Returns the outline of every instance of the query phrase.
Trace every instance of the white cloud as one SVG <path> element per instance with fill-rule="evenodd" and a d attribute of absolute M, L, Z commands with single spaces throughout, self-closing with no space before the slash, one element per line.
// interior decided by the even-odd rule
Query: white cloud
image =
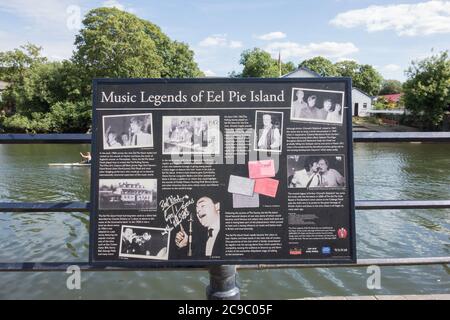
<path fill-rule="evenodd" d="M 210 36 L 209 36 L 200 41 L 199 46 L 202 47 L 224 47 L 235 48 L 239 48 L 243 46 L 242 42 L 233 40 L 228 40 L 228 39 L 226 34 L 218 34 Z"/>
<path fill-rule="evenodd" d="M 400 70 L 401 70 L 401 66 L 394 64 L 389 64 L 382 67 L 382 69 L 383 71 L 388 72 L 396 72 Z"/>
<path fill-rule="evenodd" d="M 336 62 L 338 62 L 349 61 L 358 63 L 358 61 L 356 59 L 344 57 L 341 57 L 337 59 Z"/>
<path fill-rule="evenodd" d="M 26 44 L 28 42 L 34 43 L 42 47 L 42 55 L 46 57 L 52 61 L 57 61 L 70 58 L 74 49 L 73 41 L 56 41 L 43 39 L 39 41 L 32 41 L 24 37 L 20 37 L 14 34 L 9 34 L 5 32 L 0 31 L 0 51 L 7 51 L 12 50 Z"/>
<path fill-rule="evenodd" d="M 0 0 L 0 14 L 5 13 L 11 15 L 20 22 L 18 25 L 12 25 L 8 32 L 0 33 L 0 51 L 11 50 L 29 42 L 42 47 L 42 54 L 52 60 L 57 60 L 66 59 L 70 57 L 74 48 L 73 43 L 75 34 L 79 28 L 70 28 L 68 22 L 81 21 L 81 14 L 80 0 L 43 0 L 39 1 L 27 0 L 20 0 L 14 1 Z M 78 8 L 74 11 L 67 8 Z M 80 15 L 76 17 L 74 18 L 74 14 Z"/>
<path fill-rule="evenodd" d="M 212 77 L 216 76 L 216 73 L 213 71 L 209 69 L 208 69 L 204 71 L 203 71 L 206 77 Z"/>
<path fill-rule="evenodd" d="M 200 41 L 199 45 L 203 47 L 222 46 L 226 46 L 227 42 L 226 35 L 212 35 L 214 36 L 209 36 L 204 39 L 201 41 Z"/>
<path fill-rule="evenodd" d="M 411 36 L 450 33 L 450 1 L 445 1 L 435 0 L 433 1 L 423 2 L 415 4 L 404 4 L 380 6 L 370 6 L 364 9 L 352 10 L 338 14 L 330 23 L 336 26 L 346 28 L 365 27 L 368 32 L 375 32 L 380 31 L 393 30 L 400 36 Z"/>
<path fill-rule="evenodd" d="M 77 0 L 17 0 L 13 1 L 7 0 L 0 0 L 0 14 L 4 13 L 12 16 L 20 22 L 19 26 L 11 25 L 9 32 L 0 32 L 0 51 L 11 50 L 29 42 L 43 47 L 42 54 L 52 60 L 60 60 L 70 58 L 74 49 L 73 41 L 75 35 L 81 27 L 81 22 L 83 13 L 90 8 L 85 1 Z M 107 0 L 102 3 L 103 6 L 112 7 L 131 12 L 132 9 L 126 7 L 116 0 Z"/>
<path fill-rule="evenodd" d="M 315 56 L 321 56 L 329 58 L 337 58 L 346 56 L 358 52 L 359 50 L 353 43 L 349 42 L 340 43 L 334 42 L 311 43 L 304 45 L 293 42 L 274 42 L 265 47 L 265 50 L 269 52 L 273 57 L 277 57 L 280 51 L 282 59 L 288 59 L 292 58 L 301 59 L 306 59 Z"/>
<path fill-rule="evenodd" d="M 114 8 L 124 11 L 125 10 L 125 6 L 117 1 L 115 0 L 106 0 L 108 1 L 104 1 L 102 5 L 103 7 Z"/>
<path fill-rule="evenodd" d="M 388 65 L 378 66 L 374 66 L 374 68 L 378 70 L 382 75 L 385 79 L 394 79 L 402 81 L 406 80 L 405 79 L 404 69 L 402 66 L 394 64 L 386 64 Z"/>
<path fill-rule="evenodd" d="M 242 42 L 238 41 L 230 41 L 229 43 L 229 47 L 232 48 L 241 48 L 243 46 Z"/>
<path fill-rule="evenodd" d="M 114 8 L 118 9 L 122 11 L 127 11 L 131 13 L 133 13 L 136 11 L 132 8 L 126 7 L 125 5 L 116 0 L 107 0 L 102 3 L 102 5 L 103 7 Z"/>
<path fill-rule="evenodd" d="M 53 25 L 57 24 L 61 26 L 65 26 L 66 16 L 66 9 L 71 5 L 76 5 L 78 1 L 65 0 L 61 1 L 57 0 L 44 0 L 40 1 L 26 0 L 18 0 L 14 1 L 6 0 L 0 0 L 0 11 L 6 12 L 12 14 L 25 18 L 30 19 L 38 25 L 43 26 Z"/>
<path fill-rule="evenodd" d="M 261 40 L 268 41 L 273 40 L 286 38 L 286 34 L 282 32 L 278 31 L 274 32 L 272 32 L 261 35 L 256 37 L 256 38 Z"/>

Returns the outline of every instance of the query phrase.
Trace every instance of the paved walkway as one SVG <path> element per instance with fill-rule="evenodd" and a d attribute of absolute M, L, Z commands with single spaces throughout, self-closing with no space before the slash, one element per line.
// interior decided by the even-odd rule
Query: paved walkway
<path fill-rule="evenodd" d="M 383 124 L 377 124 L 368 122 L 361 119 L 353 119 L 353 131 L 359 131 L 392 132 L 417 132 L 421 131 L 417 128 L 401 125 L 394 125 L 394 126 Z"/>
<path fill-rule="evenodd" d="M 363 296 L 331 296 L 325 297 L 311 298 L 297 299 L 300 300 L 450 300 L 450 294 L 433 294 L 429 295 L 385 295 Z"/>

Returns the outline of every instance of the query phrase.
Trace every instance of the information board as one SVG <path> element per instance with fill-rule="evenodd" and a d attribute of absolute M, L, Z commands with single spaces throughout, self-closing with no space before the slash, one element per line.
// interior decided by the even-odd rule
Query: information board
<path fill-rule="evenodd" d="M 204 79 L 94 79 L 93 107 L 90 246 L 90 262 L 95 265 L 140 267 L 163 266 L 202 266 L 212 264 L 356 263 L 352 147 L 351 102 L 351 80 L 347 78 Z"/>

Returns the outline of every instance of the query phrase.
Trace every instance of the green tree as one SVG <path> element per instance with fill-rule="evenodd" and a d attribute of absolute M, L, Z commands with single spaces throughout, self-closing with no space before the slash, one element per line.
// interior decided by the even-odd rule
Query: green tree
<path fill-rule="evenodd" d="M 379 93 L 379 95 L 386 95 L 393 94 L 402 93 L 403 89 L 402 87 L 403 85 L 400 81 L 396 80 L 384 80 L 382 84 L 382 87 Z"/>
<path fill-rule="evenodd" d="M 359 65 L 357 62 L 350 60 L 346 60 L 335 63 L 335 67 L 338 75 L 342 77 L 347 77 L 356 78 L 357 75 L 359 71 Z"/>
<path fill-rule="evenodd" d="M 281 74 L 284 75 L 295 70 L 296 68 L 295 64 L 294 63 L 289 61 L 285 63 L 281 62 Z"/>
<path fill-rule="evenodd" d="M 241 55 L 240 64 L 243 65 L 242 77 L 275 77 L 279 76 L 279 70 L 276 62 L 269 53 L 262 50 L 258 48 L 253 49 L 244 51 Z"/>
<path fill-rule="evenodd" d="M 375 70 L 373 66 L 366 64 L 359 64 L 354 61 L 344 60 L 346 61 L 337 62 L 335 65 L 338 75 L 344 77 L 351 77 L 352 79 L 353 86 L 373 96 L 378 94 L 380 90 L 383 78 L 379 72 Z"/>
<path fill-rule="evenodd" d="M 48 60 L 46 58 L 41 56 L 41 52 L 42 48 L 37 46 L 33 44 L 27 43 L 27 44 L 13 50 L 4 52 L 0 52 L 0 80 L 1 80 L 14 84 L 23 81 L 25 71 L 33 65 L 38 64 L 44 63 Z"/>
<path fill-rule="evenodd" d="M 0 128 L 10 132 L 86 132 L 91 126 L 91 89 L 92 79 L 98 77 L 197 77 L 203 75 L 194 60 L 194 54 L 185 43 L 173 41 L 157 26 L 132 14 L 112 8 L 99 8 L 90 11 L 83 20 L 84 26 L 75 39 L 76 50 L 71 59 L 60 62 L 49 62 L 41 56 L 39 47 L 29 44 L 13 51 L 0 52 L 0 79 L 10 83 L 3 97 L 2 107 L 14 107 L 15 114 L 11 115 L 0 111 Z"/>
<path fill-rule="evenodd" d="M 411 111 L 412 118 L 416 119 L 423 128 L 431 130 L 438 129 L 442 124 L 445 112 L 450 107 L 450 60 L 448 50 L 421 60 L 413 61 L 411 65 L 406 72 L 408 78 L 404 85 L 404 99 L 406 108 Z"/>
<path fill-rule="evenodd" d="M 62 62 L 50 62 L 35 64 L 23 71 L 23 79 L 22 83 L 16 83 L 7 88 L 8 97 L 13 98 L 15 109 L 14 115 L 3 116 L 1 125 L 9 132 L 29 132 L 33 133 L 46 132 L 86 132 L 90 125 L 90 116 L 91 108 L 90 97 L 82 97 L 79 90 L 81 81 L 77 74 L 77 69 L 72 63 L 68 61 Z M 77 131 L 73 131 L 76 127 Z"/>
<path fill-rule="evenodd" d="M 23 87 L 29 72 L 30 68 L 44 64 L 48 60 L 40 55 L 42 48 L 29 43 L 20 47 L 10 51 L 0 52 L 0 80 L 2 80 L 9 83 L 9 84 L 2 96 L 1 106 L 9 108 L 11 107 L 15 107 L 16 101 L 20 101 L 23 97 L 14 89 L 18 87 Z"/>
<path fill-rule="evenodd" d="M 76 37 L 75 44 L 77 49 L 72 59 L 84 72 L 85 77 L 90 80 L 96 77 L 174 77 L 178 78 L 187 77 L 197 77 L 203 75 L 194 59 L 194 54 L 185 43 L 173 41 L 161 31 L 159 27 L 130 13 L 114 8 L 100 8 L 89 11 L 83 22 L 84 26 Z"/>
<path fill-rule="evenodd" d="M 336 76 L 338 75 L 337 70 L 334 64 L 329 60 L 323 57 L 319 56 L 303 61 L 299 64 L 299 67 L 304 67 L 309 69 L 317 73 L 321 76 L 326 77 L 331 77 Z"/>
<path fill-rule="evenodd" d="M 372 66 L 367 64 L 363 64 L 365 65 L 360 65 L 359 70 L 357 77 L 353 80 L 354 86 L 373 96 L 377 95 L 381 87 L 382 82 L 383 78 L 379 72 Z"/>
<path fill-rule="evenodd" d="M 204 73 L 200 70 L 197 64 L 194 59 L 194 52 L 189 48 L 187 44 L 181 42 L 174 41 L 170 45 L 168 52 L 164 61 L 164 68 L 161 75 L 162 77 L 181 78 L 204 77 Z"/>
<path fill-rule="evenodd" d="M 203 77 L 204 75 L 198 67 L 198 66 L 194 59 L 194 52 L 190 50 L 188 45 L 182 42 L 172 41 L 168 36 L 164 34 L 158 26 L 146 20 L 139 19 L 144 27 L 144 31 L 155 43 L 158 56 L 162 58 L 163 65 L 161 71 L 161 77 L 183 78 L 190 77 Z"/>
<path fill-rule="evenodd" d="M 77 49 L 74 54 L 72 60 L 80 69 L 84 73 L 81 75 L 90 81 L 94 78 L 101 78 L 110 77 L 114 78 L 129 77 L 160 77 L 163 69 L 163 58 L 158 55 L 155 42 L 146 32 L 145 26 L 141 19 L 132 14 L 113 8 L 99 8 L 89 11 L 83 21 L 84 26 L 76 37 L 75 44 Z"/>
<path fill-rule="evenodd" d="M 240 64 L 243 65 L 243 70 L 241 74 L 237 74 L 234 72 L 230 74 L 231 77 L 235 77 L 239 76 L 244 77 L 261 77 L 265 78 L 270 77 L 280 77 L 280 68 L 279 61 L 271 57 L 269 53 L 258 48 L 255 48 L 251 50 L 246 50 L 242 52 L 240 60 Z M 285 63 L 281 62 L 281 74 L 285 74 L 290 72 L 294 70 L 296 66 L 291 62 Z"/>

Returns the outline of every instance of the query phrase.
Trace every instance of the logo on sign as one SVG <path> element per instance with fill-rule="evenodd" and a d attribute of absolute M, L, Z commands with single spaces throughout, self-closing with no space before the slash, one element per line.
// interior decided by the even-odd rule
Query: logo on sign
<path fill-rule="evenodd" d="M 338 238 L 343 239 L 347 238 L 348 233 L 346 229 L 344 228 L 339 228 L 337 232 Z"/>
<path fill-rule="evenodd" d="M 301 255 L 303 253 L 301 248 L 292 248 L 291 250 L 290 248 L 289 254 L 292 255 Z"/>
<path fill-rule="evenodd" d="M 331 248 L 329 247 L 322 247 L 322 254 L 331 254 Z"/>

